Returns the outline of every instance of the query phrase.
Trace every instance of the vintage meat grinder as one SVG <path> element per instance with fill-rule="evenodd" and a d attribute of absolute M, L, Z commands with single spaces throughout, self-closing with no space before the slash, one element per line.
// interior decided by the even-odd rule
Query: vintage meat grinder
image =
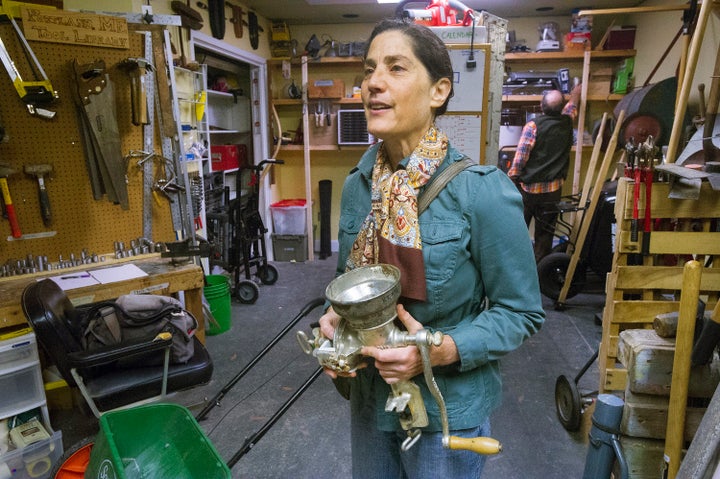
<path fill-rule="evenodd" d="M 433 345 L 440 346 L 444 335 L 440 332 L 431 333 L 424 328 L 413 335 L 399 329 L 395 320 L 397 316 L 396 306 L 400 293 L 400 271 L 394 266 L 387 264 L 377 264 L 356 268 L 334 279 L 326 288 L 326 296 L 336 313 L 341 316 L 332 341 L 322 336 L 318 327 L 313 329 L 313 340 L 301 331 L 297 333 L 299 343 L 305 352 L 316 357 L 322 366 L 340 372 L 353 372 L 364 359 L 360 352 L 363 346 L 389 348 L 415 345 L 419 349 L 423 362 L 424 378 L 440 410 L 443 434 L 443 447 L 451 449 L 463 449 L 482 454 L 496 454 L 502 450 L 498 441 L 487 437 L 463 438 L 449 435 L 449 428 L 445 404 L 432 372 L 429 349 Z M 409 380 L 391 384 L 391 392 L 385 406 L 385 411 L 398 413 L 401 426 L 409 435 L 401 447 L 407 451 L 419 439 L 422 428 L 428 425 L 427 413 L 420 389 L 413 381 Z"/>

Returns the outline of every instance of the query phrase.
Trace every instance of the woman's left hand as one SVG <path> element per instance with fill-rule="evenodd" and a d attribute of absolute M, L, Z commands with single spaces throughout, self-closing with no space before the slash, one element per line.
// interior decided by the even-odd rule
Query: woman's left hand
<path fill-rule="evenodd" d="M 364 355 L 374 358 L 375 367 L 388 385 L 408 380 L 417 375 L 422 373 L 423 369 L 422 359 L 419 351 L 416 346 L 411 346 L 392 348 L 380 348 L 369 346 L 364 346 L 360 352 Z M 422 329 L 422 324 L 415 320 L 410 313 L 405 310 L 404 306 L 397 304 L 397 310 L 398 318 L 403 324 L 409 333 L 413 334 Z"/>
<path fill-rule="evenodd" d="M 423 372 L 423 363 L 418 347 L 413 345 L 404 347 L 392 348 L 382 348 L 366 346 L 360 350 L 363 355 L 374 358 L 375 367 L 388 385 L 402 381 L 406 381 Z M 441 346 L 430 346 L 430 361 L 432 366 L 447 365 L 460 361 L 459 353 L 452 337 L 448 334 L 444 334 Z M 410 334 L 414 334 L 423 329 L 423 325 L 419 322 L 401 305 L 397 305 L 398 318 Z"/>

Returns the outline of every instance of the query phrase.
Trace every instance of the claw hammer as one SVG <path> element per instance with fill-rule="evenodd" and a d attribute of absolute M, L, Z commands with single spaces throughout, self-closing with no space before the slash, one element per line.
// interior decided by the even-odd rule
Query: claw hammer
<path fill-rule="evenodd" d="M 2 194 L 3 200 L 5 204 L 5 209 L 11 229 L 11 233 L 14 238 L 20 238 L 22 235 L 17 218 L 7 182 L 7 177 L 15 173 L 15 170 L 6 165 L 0 164 L 0 191 Z"/>
<path fill-rule="evenodd" d="M 52 166 L 48 164 L 25 164 L 24 169 L 26 174 L 36 177 L 38 182 L 38 192 L 41 215 L 44 225 L 48 227 L 52 224 L 52 218 L 49 195 L 45 183 L 45 176 L 50 174 L 52 171 Z"/>

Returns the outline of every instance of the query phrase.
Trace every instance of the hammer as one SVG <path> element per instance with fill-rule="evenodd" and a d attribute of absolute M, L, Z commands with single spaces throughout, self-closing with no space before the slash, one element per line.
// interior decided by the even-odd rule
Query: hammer
<path fill-rule="evenodd" d="M 12 201 L 7 181 L 7 177 L 15 173 L 15 170 L 4 164 L 0 164 L 0 191 L 2 194 L 8 219 L 11 229 L 11 233 L 14 238 L 20 238 L 22 235 Z"/>
<path fill-rule="evenodd" d="M 120 67 L 127 71 L 130 76 L 131 84 L 132 123 L 137 126 L 144 125 L 149 123 L 148 114 L 147 97 L 145 81 L 145 74 L 149 71 L 153 70 L 153 65 L 143 58 L 127 58 L 120 63 Z"/>
<path fill-rule="evenodd" d="M 52 219 L 49 196 L 45 184 L 44 177 L 52 172 L 52 166 L 48 164 L 27 164 L 23 167 L 25 173 L 36 177 L 38 181 L 39 191 L 39 202 L 44 225 L 49 227 L 51 225 Z"/>

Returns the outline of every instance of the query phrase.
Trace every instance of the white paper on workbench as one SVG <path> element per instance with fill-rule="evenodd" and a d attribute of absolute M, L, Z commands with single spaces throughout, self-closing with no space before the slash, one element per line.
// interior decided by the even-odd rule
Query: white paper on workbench
<path fill-rule="evenodd" d="M 100 283 L 97 279 L 92 276 L 86 271 L 79 271 L 75 272 L 69 272 L 66 274 L 48 278 L 53 281 L 64 291 L 90 286 L 96 285 Z"/>
<path fill-rule="evenodd" d="M 134 264 L 125 264 L 123 265 L 93 270 L 89 272 L 99 283 L 104 284 L 149 276 L 144 271 Z"/>

